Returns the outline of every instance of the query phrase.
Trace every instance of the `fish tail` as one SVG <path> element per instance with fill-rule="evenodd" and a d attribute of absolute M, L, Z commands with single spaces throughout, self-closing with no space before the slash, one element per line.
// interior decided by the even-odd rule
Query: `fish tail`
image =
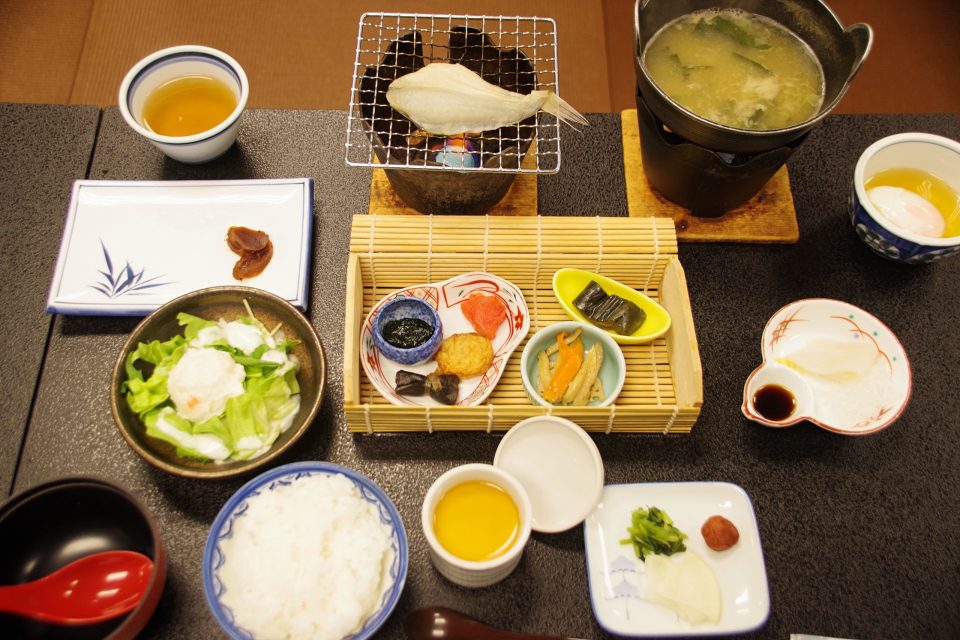
<path fill-rule="evenodd" d="M 547 91 L 548 95 L 541 108 L 545 111 L 557 117 L 558 119 L 576 129 L 580 126 L 588 126 L 589 123 L 587 119 L 568 103 L 551 91 Z"/>

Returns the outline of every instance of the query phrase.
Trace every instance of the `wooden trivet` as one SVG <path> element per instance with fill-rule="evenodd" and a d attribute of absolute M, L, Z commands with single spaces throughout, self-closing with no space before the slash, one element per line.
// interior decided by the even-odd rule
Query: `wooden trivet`
<path fill-rule="evenodd" d="M 487 213 L 491 215 L 518 216 L 533 215 L 538 214 L 538 185 L 537 174 L 529 173 L 519 173 L 502 199 Z M 422 213 L 408 206 L 395 192 L 383 169 L 373 169 L 372 172 L 368 214 L 423 215 Z M 532 144 L 520 165 L 527 169 L 534 169 L 536 165 L 535 148 Z"/>
<path fill-rule="evenodd" d="M 629 216 L 668 216 L 674 219 L 678 240 L 690 242 L 715 242 L 772 243 L 789 244 L 799 241 L 799 231 L 787 167 L 783 166 L 752 200 L 718 217 L 700 217 L 691 215 L 690 211 L 666 199 L 651 187 L 643 170 L 636 108 L 621 111 L 624 172 Z"/>

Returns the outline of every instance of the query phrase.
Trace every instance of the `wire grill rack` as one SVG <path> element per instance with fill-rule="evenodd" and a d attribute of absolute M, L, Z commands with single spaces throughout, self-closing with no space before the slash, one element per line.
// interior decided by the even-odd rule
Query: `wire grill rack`
<path fill-rule="evenodd" d="M 534 89 L 545 89 L 558 93 L 556 24 L 549 18 L 388 13 L 365 13 L 360 17 L 346 137 L 346 163 L 353 166 L 444 171 L 550 174 L 558 172 L 561 162 L 559 121 L 552 115 L 542 112 L 515 125 L 468 136 L 478 167 L 465 163 L 443 163 L 436 152 L 450 139 L 418 131 L 416 125 L 390 107 L 385 96 L 389 84 L 396 78 L 432 62 L 458 62 L 478 73 L 488 81 L 511 91 L 528 93 Z M 522 162 L 529 149 L 530 158 Z"/>

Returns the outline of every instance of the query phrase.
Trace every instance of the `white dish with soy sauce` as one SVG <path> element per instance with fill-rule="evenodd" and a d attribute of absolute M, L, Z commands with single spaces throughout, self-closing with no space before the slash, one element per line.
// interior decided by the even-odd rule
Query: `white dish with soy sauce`
<path fill-rule="evenodd" d="M 891 425 L 905 409 L 911 394 L 912 381 L 910 364 L 902 346 L 892 331 L 872 314 L 849 303 L 828 299 L 802 299 L 783 307 L 772 316 L 762 334 L 763 363 L 749 375 L 744 387 L 742 411 L 747 418 L 769 427 L 787 427 L 806 421 L 833 432 L 846 435 L 865 435 L 877 432 Z"/>

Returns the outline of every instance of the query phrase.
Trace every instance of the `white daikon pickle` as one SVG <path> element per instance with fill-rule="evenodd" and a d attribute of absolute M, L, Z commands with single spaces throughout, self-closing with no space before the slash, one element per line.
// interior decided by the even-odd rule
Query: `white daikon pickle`
<path fill-rule="evenodd" d="M 693 625 L 709 622 L 716 623 L 720 621 L 721 613 L 721 599 L 720 588 L 713 570 L 696 554 L 689 550 L 669 557 L 650 554 L 645 561 L 647 580 L 647 597 L 651 601 L 671 609 L 683 620 Z"/>
<path fill-rule="evenodd" d="M 844 341 L 824 338 L 810 341 L 801 348 L 777 358 L 778 362 L 792 368 L 802 374 L 817 376 L 839 382 L 855 380 L 867 374 L 877 361 L 879 352 L 876 346 L 865 339 L 853 341 Z"/>
<path fill-rule="evenodd" d="M 415 72 L 399 77 L 391 83 L 386 93 L 386 97 L 391 107 L 405 116 L 426 132 L 439 135 L 452 135 L 487 131 L 518 123 L 542 110 L 571 125 L 587 125 L 588 121 L 571 106 L 549 90 L 536 90 L 526 95 L 509 91 L 490 83 L 463 65 L 437 62 L 426 65 Z"/>

